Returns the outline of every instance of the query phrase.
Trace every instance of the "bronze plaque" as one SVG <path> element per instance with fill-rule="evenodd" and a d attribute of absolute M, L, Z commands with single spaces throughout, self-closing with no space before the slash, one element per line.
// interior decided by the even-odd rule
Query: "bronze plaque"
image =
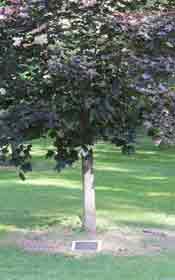
<path fill-rule="evenodd" d="M 75 251 L 99 251 L 101 248 L 101 241 L 97 240 L 81 240 L 79 241 L 73 241 L 72 244 L 72 250 Z"/>

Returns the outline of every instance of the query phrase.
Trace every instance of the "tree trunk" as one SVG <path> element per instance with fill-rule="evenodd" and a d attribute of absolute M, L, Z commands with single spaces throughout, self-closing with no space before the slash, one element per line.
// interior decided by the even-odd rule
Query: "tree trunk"
<path fill-rule="evenodd" d="M 83 224 L 83 228 L 88 232 L 92 233 L 96 233 L 96 215 L 95 196 L 94 180 L 93 165 L 93 151 L 90 151 L 88 156 L 86 158 L 82 156 L 82 169 L 83 189 L 83 199 L 84 207 Z"/>
<path fill-rule="evenodd" d="M 12 159 L 13 160 L 15 160 L 17 157 L 18 156 L 17 151 L 17 145 L 13 143 L 11 145 Z"/>

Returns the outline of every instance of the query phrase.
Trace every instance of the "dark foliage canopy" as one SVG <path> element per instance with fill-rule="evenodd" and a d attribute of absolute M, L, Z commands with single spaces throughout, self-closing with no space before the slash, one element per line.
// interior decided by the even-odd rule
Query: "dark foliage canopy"
<path fill-rule="evenodd" d="M 0 69 L 2 74 L 0 84 L 0 125 L 1 129 L 0 144 L 3 155 L 8 151 L 8 145 L 15 143 L 17 150 L 14 163 L 21 167 L 23 171 L 32 169 L 29 163 L 31 146 L 27 140 L 42 136 L 48 136 L 53 139 L 54 147 L 53 151 L 48 151 L 47 157 L 53 156 L 57 162 L 57 171 L 77 160 L 79 153 L 86 156 L 94 143 L 99 139 L 112 142 L 123 147 L 123 151 L 130 151 L 134 140 L 135 130 L 145 115 L 151 116 L 152 112 L 153 98 L 173 90 L 175 69 L 175 13 L 171 9 L 174 3 L 170 1 L 164 1 L 164 6 L 158 1 L 114 1 L 110 0 L 102 1 L 95 0 L 49 1 L 49 6 L 46 1 L 20 4 L 17 0 L 11 1 L 10 7 L 16 9 L 11 15 L 6 14 L 0 21 Z M 155 12 L 149 12 L 150 7 L 156 8 Z"/>

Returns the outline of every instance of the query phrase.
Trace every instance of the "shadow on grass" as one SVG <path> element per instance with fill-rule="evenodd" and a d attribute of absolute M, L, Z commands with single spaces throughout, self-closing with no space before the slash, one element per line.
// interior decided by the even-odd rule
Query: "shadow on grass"
<path fill-rule="evenodd" d="M 174 148 L 166 151 L 161 151 L 147 143 L 145 146 L 140 147 L 137 154 L 131 157 L 123 156 L 114 146 L 101 143 L 96 146 L 95 174 L 96 178 L 95 182 L 97 193 L 97 212 L 99 219 L 104 219 L 106 224 L 113 226 L 118 224 L 143 226 L 160 227 L 165 225 L 171 227 L 175 226 L 175 177 L 174 173 L 175 157 Z M 12 226 L 20 228 L 29 228 L 43 227 L 55 224 L 72 224 L 78 221 L 82 211 L 82 199 L 80 169 L 80 163 L 76 163 L 75 168 L 70 168 L 58 174 L 53 169 L 54 165 L 53 161 L 39 161 L 43 152 L 42 146 L 37 145 L 35 148 L 34 165 L 35 172 L 29 174 L 26 182 L 21 182 L 15 172 L 11 171 L 0 171 L 0 195 L 1 199 L 0 208 L 0 224 Z M 40 149 L 38 155 L 36 149 Z"/>

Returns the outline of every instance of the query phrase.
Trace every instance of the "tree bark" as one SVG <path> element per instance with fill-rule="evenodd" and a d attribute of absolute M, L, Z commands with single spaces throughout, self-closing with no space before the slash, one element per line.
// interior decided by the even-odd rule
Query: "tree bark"
<path fill-rule="evenodd" d="M 94 181 L 93 164 L 93 151 L 91 150 L 86 158 L 82 156 L 82 169 L 83 189 L 83 205 L 84 203 L 83 227 L 87 232 L 92 233 L 96 233 L 96 214 L 95 195 Z"/>
<path fill-rule="evenodd" d="M 17 155 L 17 150 L 16 152 L 17 146 L 17 144 L 16 146 L 13 142 L 11 145 L 12 158 L 13 159 L 11 160 L 16 159 Z"/>

